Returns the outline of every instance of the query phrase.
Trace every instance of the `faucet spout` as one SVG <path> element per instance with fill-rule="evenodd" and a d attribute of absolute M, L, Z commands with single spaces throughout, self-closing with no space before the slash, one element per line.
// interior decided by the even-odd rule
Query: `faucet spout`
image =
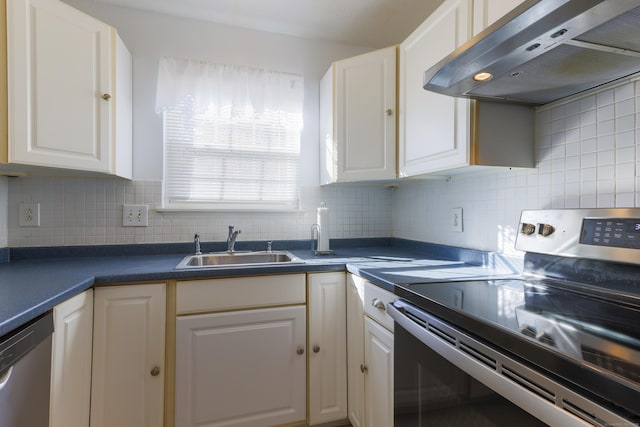
<path fill-rule="evenodd" d="M 235 244 L 237 237 L 241 232 L 241 230 L 235 230 L 234 232 L 234 226 L 229 226 L 229 231 L 227 241 L 227 251 L 230 252 L 234 252 L 235 250 Z"/>

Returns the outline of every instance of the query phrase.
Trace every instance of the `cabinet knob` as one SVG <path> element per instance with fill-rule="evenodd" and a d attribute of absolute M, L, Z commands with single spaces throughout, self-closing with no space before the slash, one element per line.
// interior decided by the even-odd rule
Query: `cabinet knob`
<path fill-rule="evenodd" d="M 316 345 L 313 346 L 313 352 L 315 353 L 319 353 L 320 349 L 320 346 L 316 344 Z"/>
<path fill-rule="evenodd" d="M 386 307 L 384 302 L 381 300 L 377 298 L 374 298 L 372 301 L 372 305 L 376 308 L 381 310 L 386 311 Z"/>
<path fill-rule="evenodd" d="M 106 93 L 102 95 L 102 98 L 107 101 L 111 99 L 111 95 L 107 93 Z"/>
<path fill-rule="evenodd" d="M 368 371 L 368 367 L 366 365 L 362 364 L 361 363 L 360 368 L 361 372 L 364 373 Z"/>
<path fill-rule="evenodd" d="M 156 366 L 155 368 L 154 366 L 150 372 L 151 376 L 158 376 L 160 373 L 160 368 Z"/>
<path fill-rule="evenodd" d="M 304 354 L 304 348 L 302 347 L 298 347 L 296 351 L 298 355 L 300 355 Z"/>
<path fill-rule="evenodd" d="M 387 116 L 391 116 L 393 114 L 393 110 L 391 109 L 387 109 L 385 112 Z"/>

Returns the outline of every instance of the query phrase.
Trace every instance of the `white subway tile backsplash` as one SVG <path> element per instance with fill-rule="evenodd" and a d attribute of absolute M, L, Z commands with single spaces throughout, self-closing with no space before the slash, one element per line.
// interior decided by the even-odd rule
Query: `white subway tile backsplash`
<path fill-rule="evenodd" d="M 512 253 L 516 229 L 521 209 L 620 207 L 640 206 L 640 104 L 640 82 L 633 82 L 591 94 L 564 104 L 545 106 L 537 112 L 537 133 L 536 168 L 529 170 L 501 170 L 483 175 L 454 176 L 448 183 L 432 182 L 402 183 L 393 196 L 393 236 L 450 244 L 464 241 L 463 246 Z M 437 221 L 427 223 L 418 228 L 410 226 L 412 215 L 426 215 L 436 219 L 456 204 L 462 204 L 464 209 L 465 231 L 455 235 Z M 504 195 L 511 189 L 511 195 L 506 198 L 482 191 L 482 182 L 492 176 L 499 181 L 498 194 Z M 482 210 L 472 201 L 482 200 Z M 425 207 L 420 210 L 415 209 L 418 204 Z"/>
<path fill-rule="evenodd" d="M 614 96 L 615 90 L 613 89 L 605 89 L 595 94 L 596 98 L 597 107 L 600 108 L 607 105 L 612 104 L 614 101 Z"/>
<path fill-rule="evenodd" d="M 257 213 L 217 212 L 204 213 L 188 212 L 159 212 L 152 209 L 161 205 L 162 186 L 160 181 L 125 181 L 114 179 L 70 178 L 48 178 L 26 177 L 11 180 L 4 188 L 8 189 L 9 205 L 16 208 L 9 210 L 7 241 L 9 246 L 46 246 L 186 242 L 191 241 L 195 232 L 199 233 L 204 241 L 221 241 L 226 239 L 227 225 L 234 225 L 242 230 L 242 239 L 252 240 L 309 239 L 312 224 L 316 221 L 316 209 L 323 201 L 330 208 L 330 238 L 389 237 L 391 224 L 391 190 L 372 185 L 342 185 L 338 187 L 306 188 L 301 190 L 301 212 Z M 121 227 L 121 208 L 125 204 L 146 204 L 150 206 L 148 227 Z M 23 201 L 41 203 L 41 228 L 22 228 L 17 226 L 17 204 Z M 0 210 L 2 207 L 2 182 L 0 182 Z"/>

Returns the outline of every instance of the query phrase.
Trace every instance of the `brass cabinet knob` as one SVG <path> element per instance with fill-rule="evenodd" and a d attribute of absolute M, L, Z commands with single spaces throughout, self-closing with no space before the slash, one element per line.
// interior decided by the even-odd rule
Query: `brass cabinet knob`
<path fill-rule="evenodd" d="M 156 366 L 155 368 L 154 366 L 150 372 L 151 376 L 158 376 L 160 373 L 160 368 Z"/>
<path fill-rule="evenodd" d="M 111 95 L 107 93 L 106 93 L 102 95 L 102 98 L 107 101 L 111 99 Z"/>
<path fill-rule="evenodd" d="M 296 351 L 298 355 L 300 355 L 304 354 L 304 348 L 302 347 L 298 347 Z"/>
<path fill-rule="evenodd" d="M 315 353 L 319 353 L 320 349 L 320 346 L 316 344 L 316 345 L 313 346 L 313 352 Z"/>
<path fill-rule="evenodd" d="M 387 116 L 391 116 L 393 114 L 393 110 L 391 109 L 387 109 L 385 112 Z"/>
<path fill-rule="evenodd" d="M 386 307 L 384 302 L 381 300 L 377 298 L 374 298 L 372 301 L 372 305 L 376 308 L 381 310 L 386 311 Z"/>
<path fill-rule="evenodd" d="M 368 371 L 368 367 L 366 365 L 362 364 L 361 363 L 360 368 L 361 372 L 364 373 Z"/>

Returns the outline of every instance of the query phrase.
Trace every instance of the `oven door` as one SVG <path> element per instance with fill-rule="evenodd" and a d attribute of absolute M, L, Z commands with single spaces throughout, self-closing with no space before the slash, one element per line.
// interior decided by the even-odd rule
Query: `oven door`
<path fill-rule="evenodd" d="M 633 425 L 626 420 L 596 405 L 525 366 L 515 361 L 456 329 L 451 325 L 400 299 L 388 305 L 388 311 L 395 321 L 394 346 L 394 411 L 395 427 L 458 426 L 561 426 L 565 427 L 580 426 Z"/>

